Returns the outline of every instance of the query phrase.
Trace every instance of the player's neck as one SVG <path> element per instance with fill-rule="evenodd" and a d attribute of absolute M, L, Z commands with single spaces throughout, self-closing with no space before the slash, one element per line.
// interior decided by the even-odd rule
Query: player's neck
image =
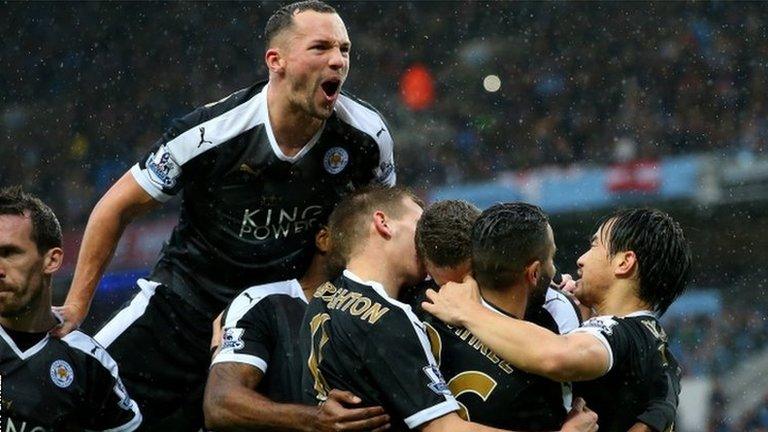
<path fill-rule="evenodd" d="M 311 299 L 313 297 L 316 290 L 319 286 L 329 279 L 324 275 L 314 274 L 308 274 L 307 274 L 298 280 L 307 299 Z"/>
<path fill-rule="evenodd" d="M 639 287 L 634 284 L 627 281 L 617 281 L 608 291 L 604 299 L 595 308 L 599 315 L 611 315 L 619 317 L 625 316 L 632 313 L 644 310 L 651 310 L 651 306 L 639 298 L 636 293 L 639 291 Z"/>
<path fill-rule="evenodd" d="M 51 298 L 50 289 L 46 289 L 35 299 L 33 299 L 31 303 L 25 311 L 12 317 L 0 316 L 0 324 L 5 328 L 22 332 L 35 333 L 48 331 L 55 326 L 57 322 L 51 310 Z"/>
<path fill-rule="evenodd" d="M 480 293 L 483 299 L 488 302 L 507 313 L 521 319 L 524 317 L 527 304 L 527 296 L 523 287 L 513 287 L 495 290 L 480 288 Z"/>
<path fill-rule="evenodd" d="M 395 299 L 399 296 L 399 293 L 404 281 L 387 269 L 387 265 L 382 265 L 380 256 L 368 256 L 361 254 L 349 260 L 346 268 L 356 276 L 364 281 L 374 281 L 381 284 L 388 295 Z"/>
<path fill-rule="evenodd" d="M 323 125 L 323 120 L 309 115 L 304 111 L 296 107 L 285 97 L 280 95 L 280 90 L 277 85 L 270 84 L 267 93 L 267 105 L 270 124 L 276 141 L 281 150 L 288 156 L 294 156 L 307 144 Z"/>

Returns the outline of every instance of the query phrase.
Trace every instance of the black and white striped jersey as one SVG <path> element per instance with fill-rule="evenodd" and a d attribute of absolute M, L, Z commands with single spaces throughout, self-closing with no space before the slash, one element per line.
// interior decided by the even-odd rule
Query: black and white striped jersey
<path fill-rule="evenodd" d="M 298 334 L 307 304 L 301 285 L 294 279 L 258 286 L 250 287 L 237 296 L 226 309 L 222 318 L 222 338 L 219 351 L 213 359 L 212 364 L 232 362 L 248 364 L 262 371 L 263 376 L 255 391 L 277 402 L 298 402 L 300 398 L 298 387 L 301 371 L 298 359 Z"/>
<path fill-rule="evenodd" d="M 417 313 L 425 322 L 433 351 L 448 386 L 460 404 L 462 417 L 474 422 L 498 428 L 526 431 L 559 430 L 570 408 L 572 398 L 570 385 L 557 382 L 519 370 L 508 363 L 482 343 L 468 330 L 446 324 L 426 312 L 419 306 L 414 306 Z M 579 326 L 579 319 L 574 306 L 562 293 L 552 289 L 548 289 L 542 303 L 533 306 L 526 315 L 527 320 L 558 333 L 570 331 Z M 485 307 L 497 313 L 509 315 L 489 302 L 483 301 Z"/>
<path fill-rule="evenodd" d="M 331 389 L 347 390 L 362 398 L 361 406 L 382 406 L 391 417 L 392 431 L 414 429 L 432 420 L 458 410 L 459 406 L 446 385 L 434 359 L 424 325 L 414 314 L 409 306 L 390 297 L 379 282 L 363 281 L 346 269 L 343 276 L 318 288 L 310 302 L 300 332 L 300 348 L 302 360 L 302 395 L 304 404 L 315 404 L 326 396 Z"/>
<path fill-rule="evenodd" d="M 656 316 L 651 311 L 640 311 L 622 317 L 602 316 L 588 320 L 574 332 L 586 332 L 596 337 L 608 350 L 610 361 L 606 374 L 594 380 L 574 383 L 574 393 L 584 398 L 588 406 L 598 414 L 601 431 L 626 431 L 637 422 L 642 422 L 659 432 L 672 430 L 676 414 L 680 387 L 680 370 L 676 360 L 668 348 L 666 334 Z"/>
<path fill-rule="evenodd" d="M 60 340 L 47 335 L 34 345 L 23 350 L 14 341 L 7 331 L 0 326 L 0 371 L 2 394 L 0 401 L 0 431 L 36 431 L 41 432 L 83 430 L 124 432 L 137 429 L 142 419 L 137 405 L 127 394 L 118 375 L 117 365 L 104 349 L 92 339 L 79 331 L 74 331 Z"/>
<path fill-rule="evenodd" d="M 346 94 L 341 95 L 330 118 L 298 154 L 288 157 L 280 149 L 271 129 L 266 99 L 268 84 L 262 82 L 236 92 L 222 100 L 199 108 L 174 122 L 162 137 L 130 172 L 142 188 L 158 201 L 165 201 L 180 192 L 183 198 L 179 220 L 150 279 L 168 285 L 201 310 L 216 314 L 238 293 L 249 286 L 294 278 L 304 273 L 314 251 L 313 236 L 340 198 L 359 187 L 370 184 L 394 185 L 395 181 L 392 138 L 380 114 L 368 105 Z"/>

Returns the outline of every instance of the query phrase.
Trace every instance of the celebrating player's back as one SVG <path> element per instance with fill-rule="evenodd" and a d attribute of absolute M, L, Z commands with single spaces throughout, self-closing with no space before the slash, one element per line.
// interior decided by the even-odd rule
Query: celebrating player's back
<path fill-rule="evenodd" d="M 575 292 L 583 304 L 596 308 L 602 316 L 586 321 L 584 326 L 569 334 L 560 336 L 535 325 L 498 316 L 482 308 L 474 279 L 462 284 L 447 284 L 438 292 L 427 292 L 431 303 L 424 303 L 424 308 L 446 321 L 465 327 L 512 365 L 527 371 L 562 381 L 595 381 L 582 385 L 582 392 L 601 417 L 601 429 L 611 431 L 626 431 L 640 422 L 657 431 L 667 430 L 674 422 L 678 393 L 678 368 L 666 345 L 666 336 L 657 319 L 684 290 L 690 273 L 691 254 L 681 228 L 669 215 L 654 209 L 630 209 L 617 212 L 604 219 L 592 239 L 590 249 L 577 260 L 581 277 Z"/>
<path fill-rule="evenodd" d="M 570 331 L 579 326 L 577 311 L 564 295 L 549 287 L 554 269 L 552 261 L 555 251 L 554 239 L 545 214 L 537 207 L 521 203 L 499 204 L 482 212 L 456 200 L 434 203 L 424 213 L 417 229 L 417 243 L 421 258 L 442 283 L 464 279 L 471 267 L 476 277 L 485 281 L 480 288 L 484 307 L 497 314 L 527 319 L 559 333 Z M 466 329 L 449 325 L 422 310 L 420 304 L 413 306 L 420 317 L 425 321 L 433 352 L 449 387 L 459 400 L 463 417 L 491 426 L 535 431 L 559 429 L 571 404 L 570 386 L 531 374 L 512 366 L 487 347 Z M 463 273 L 450 269 L 466 268 Z"/>
<path fill-rule="evenodd" d="M 307 403 L 325 399 L 330 388 L 349 390 L 359 396 L 365 405 L 381 405 L 387 410 L 394 430 L 418 429 L 432 431 L 497 430 L 463 420 L 458 416 L 459 406 L 443 379 L 431 350 L 429 339 L 424 326 L 407 305 L 395 300 L 402 286 L 417 283 L 425 276 L 416 254 L 414 236 L 417 222 L 422 212 L 421 203 L 409 193 L 400 189 L 376 189 L 356 194 L 342 201 L 330 216 L 331 245 L 346 263 L 346 269 L 340 278 L 319 288 L 310 303 L 301 328 L 302 392 Z M 563 429 L 568 430 L 595 430 L 595 417 L 590 412 L 581 412 Z"/>

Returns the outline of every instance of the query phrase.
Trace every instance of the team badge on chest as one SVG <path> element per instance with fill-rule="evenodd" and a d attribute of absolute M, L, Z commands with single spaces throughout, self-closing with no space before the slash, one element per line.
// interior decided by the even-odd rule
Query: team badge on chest
<path fill-rule="evenodd" d="M 55 360 L 51 365 L 50 372 L 50 376 L 54 384 L 61 388 L 65 388 L 71 385 L 73 381 L 74 377 L 74 373 L 72 368 L 66 361 L 62 360 Z"/>
<path fill-rule="evenodd" d="M 341 172 L 347 165 L 349 160 L 349 156 L 347 151 L 340 147 L 333 147 L 326 152 L 324 158 L 324 166 L 327 171 L 332 174 L 337 174 Z"/>

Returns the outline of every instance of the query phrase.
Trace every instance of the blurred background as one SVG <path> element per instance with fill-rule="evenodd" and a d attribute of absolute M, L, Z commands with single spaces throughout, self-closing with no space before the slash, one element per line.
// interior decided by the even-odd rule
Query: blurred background
<path fill-rule="evenodd" d="M 762 3 L 614 3 L 354 2 L 335 5 L 346 22 L 353 45 L 351 73 L 344 89 L 376 106 L 386 117 L 394 136 L 399 183 L 413 187 L 426 199 L 463 198 L 484 207 L 498 201 L 521 200 L 539 204 L 551 215 L 559 249 L 558 266 L 565 272 L 575 271 L 575 260 L 586 248 L 598 217 L 621 206 L 649 205 L 666 210 L 681 222 L 693 246 L 695 278 L 687 294 L 663 317 L 673 350 L 683 365 L 685 377 L 678 431 L 768 431 L 768 331 L 766 290 L 768 251 L 768 124 L 766 101 L 768 90 L 768 8 Z M 0 4 L 0 131 L 0 186 L 21 184 L 47 201 L 59 216 L 65 228 L 66 267 L 55 282 L 58 302 L 67 291 L 84 224 L 93 206 L 106 189 L 147 151 L 172 119 L 266 77 L 261 31 L 277 3 L 39 3 Z M 174 224 L 178 201 L 130 226 L 99 291 L 86 328 L 91 328 L 116 309 L 136 277 L 146 274 Z"/>

